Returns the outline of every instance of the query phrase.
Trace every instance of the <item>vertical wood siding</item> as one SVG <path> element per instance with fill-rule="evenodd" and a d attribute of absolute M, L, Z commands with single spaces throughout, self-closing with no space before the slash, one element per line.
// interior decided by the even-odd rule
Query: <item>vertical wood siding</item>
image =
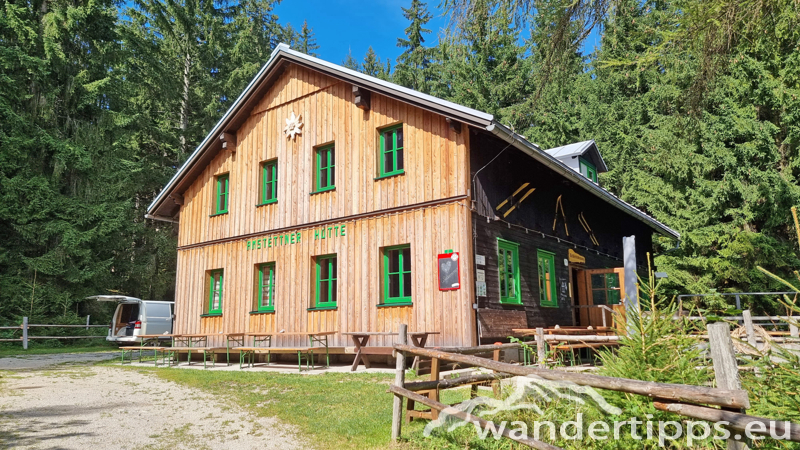
<path fill-rule="evenodd" d="M 451 131 L 444 117 L 374 93 L 369 112 L 355 107 L 351 85 L 297 65 L 290 65 L 251 113 L 237 133 L 237 149 L 221 151 L 185 193 L 180 215 L 175 332 L 180 333 L 212 333 L 274 331 L 396 331 L 398 323 L 408 323 L 410 331 L 438 331 L 443 334 L 430 338 L 430 345 L 471 345 L 476 343 L 472 286 L 466 275 L 473 273 L 471 253 L 471 218 L 467 200 L 455 200 L 428 207 L 414 205 L 468 194 L 469 127 L 458 133 Z M 381 300 L 382 263 L 380 248 L 400 244 L 411 244 L 413 306 L 377 307 Z M 331 253 L 338 254 L 338 310 L 306 311 L 312 305 L 313 257 Z M 378 180 L 379 128 L 403 122 L 405 174 Z M 336 190 L 312 194 L 314 174 L 314 147 L 333 142 L 336 146 Z M 250 314 L 255 308 L 256 264 L 276 262 L 275 314 Z M 455 291 L 439 292 L 437 256 L 449 248 L 461 253 L 462 288 Z M 223 317 L 201 317 L 208 301 L 207 270 L 224 268 Z M 256 206 L 260 202 L 261 162 L 278 158 L 278 203 Z M 270 231 L 290 227 L 302 234 L 301 243 L 247 251 L 247 239 L 271 236 Z M 216 176 L 227 172 L 230 176 L 229 213 L 212 217 Z M 313 240 L 313 229 L 304 225 L 322 221 L 336 221 L 325 226 L 346 224 L 347 236 Z M 291 112 L 302 116 L 302 134 L 289 141 L 283 131 Z M 394 208 L 399 211 L 356 219 L 347 217 Z M 330 345 L 351 346 L 349 337 L 336 335 Z M 300 339 L 283 338 L 279 345 L 304 345 Z M 391 338 L 372 338 L 371 345 L 391 345 Z"/>
<path fill-rule="evenodd" d="M 429 339 L 430 345 L 472 345 L 475 341 L 472 284 L 465 281 L 473 270 L 470 259 L 470 221 L 467 200 L 397 213 L 338 223 L 327 226 L 346 224 L 346 235 L 315 240 L 313 228 L 301 228 L 301 243 L 247 250 L 247 239 L 179 250 L 179 273 L 175 329 L 177 333 L 267 332 L 284 330 L 288 332 L 313 331 L 397 331 L 399 323 L 408 323 L 410 331 L 437 331 L 442 334 Z M 383 274 L 381 247 L 410 244 L 412 260 L 412 306 L 379 307 Z M 312 306 L 313 256 L 335 254 L 338 258 L 338 310 L 306 311 Z M 257 275 L 255 267 L 264 262 L 276 262 L 275 313 L 251 314 L 255 307 Z M 462 289 L 439 292 L 437 256 L 448 248 L 461 253 Z M 223 316 L 199 318 L 208 307 L 207 271 L 223 268 Z M 331 345 L 352 346 L 349 337 L 336 335 Z M 392 338 L 375 337 L 370 345 L 392 345 Z M 282 338 L 279 345 L 303 345 L 299 338 Z"/>

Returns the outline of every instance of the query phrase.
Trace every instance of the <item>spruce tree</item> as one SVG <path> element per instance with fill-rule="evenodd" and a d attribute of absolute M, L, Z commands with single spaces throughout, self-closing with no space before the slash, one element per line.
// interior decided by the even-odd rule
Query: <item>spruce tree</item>
<path fill-rule="evenodd" d="M 320 48 L 316 43 L 313 31 L 308 25 L 307 21 L 304 21 L 301 31 L 298 37 L 298 50 L 302 52 L 311 56 L 319 56 L 313 51 Z"/>
<path fill-rule="evenodd" d="M 397 63 L 393 77 L 394 82 L 422 92 L 429 92 L 429 78 L 428 71 L 430 50 L 423 45 L 425 41 L 424 35 L 432 31 L 423 27 L 432 19 L 430 14 L 427 10 L 427 4 L 419 0 L 412 0 L 410 8 L 401 8 L 405 18 L 411 22 L 405 30 L 406 39 L 398 38 L 397 46 L 404 49 L 403 53 L 397 58 Z"/>

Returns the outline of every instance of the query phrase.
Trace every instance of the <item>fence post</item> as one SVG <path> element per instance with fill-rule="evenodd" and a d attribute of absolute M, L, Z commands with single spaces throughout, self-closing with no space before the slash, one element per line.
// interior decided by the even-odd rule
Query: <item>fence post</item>
<path fill-rule="evenodd" d="M 544 336 L 544 329 L 540 327 L 536 329 L 537 333 L 536 338 L 538 363 L 539 367 L 544 368 L 546 367 L 546 355 L 545 346 L 546 344 Z"/>
<path fill-rule="evenodd" d="M 742 389 L 738 371 L 738 366 L 735 355 L 729 327 L 728 323 L 714 323 L 707 326 L 709 338 L 710 352 L 714 370 L 717 387 L 721 389 L 738 390 Z M 744 441 L 744 436 L 736 435 L 741 437 L 741 440 L 735 440 L 731 431 L 731 437 L 727 441 L 727 446 L 728 450 L 745 450 L 749 448 Z M 736 412 L 745 413 L 744 409 Z"/>
<path fill-rule="evenodd" d="M 753 324 L 752 317 L 750 309 L 742 311 L 743 319 L 747 334 L 747 342 L 752 346 L 757 349 L 758 349 L 757 341 Z"/>
<path fill-rule="evenodd" d="M 395 393 L 393 407 L 392 432 L 392 441 L 396 441 L 400 439 L 401 432 L 403 397 Z M 405 364 L 405 354 L 398 351 L 396 354 L 396 373 L 394 385 L 403 388 L 404 386 Z M 403 345 L 407 345 L 408 340 L 407 335 L 407 324 L 399 324 L 399 344 Z"/>
<path fill-rule="evenodd" d="M 90 320 L 90 315 L 87 315 L 86 320 L 86 330 L 89 330 Z"/>
<path fill-rule="evenodd" d="M 28 349 L 28 317 L 23 317 L 22 330 L 22 341 L 23 349 L 26 350 Z"/>

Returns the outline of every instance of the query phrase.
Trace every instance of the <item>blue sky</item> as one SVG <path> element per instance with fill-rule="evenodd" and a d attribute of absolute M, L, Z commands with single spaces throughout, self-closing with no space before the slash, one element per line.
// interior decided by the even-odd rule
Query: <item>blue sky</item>
<path fill-rule="evenodd" d="M 405 36 L 404 30 L 410 22 L 403 17 L 402 7 L 410 7 L 411 0 L 285 0 L 274 9 L 281 24 L 289 23 L 298 30 L 302 27 L 303 21 L 307 20 L 314 32 L 317 44 L 321 47 L 315 52 L 323 59 L 335 63 L 342 63 L 349 50 L 360 63 L 371 45 L 383 62 L 390 57 L 393 68 L 401 51 L 397 44 L 397 38 Z M 448 24 L 448 18 L 443 15 L 443 10 L 438 7 L 440 0 L 429 0 L 427 6 L 432 18 L 426 27 L 432 31 L 426 37 L 425 45 L 432 46 L 438 41 L 437 37 Z M 594 45 L 599 45 L 599 33 L 595 29 L 588 37 L 584 45 L 584 54 L 594 51 Z"/>
<path fill-rule="evenodd" d="M 403 16 L 402 7 L 409 7 L 411 0 L 285 0 L 274 9 L 282 24 L 290 23 L 295 28 L 299 30 L 306 19 L 314 32 L 317 43 L 320 47 L 316 52 L 322 59 L 339 64 L 350 50 L 355 58 L 361 62 L 370 45 L 383 61 L 390 57 L 393 67 L 401 49 L 396 45 L 398 37 L 402 37 L 409 22 Z M 447 20 L 437 6 L 440 0 L 433 0 L 428 3 L 428 10 L 433 17 L 427 27 L 433 32 L 426 36 L 426 46 L 435 44 L 439 31 L 447 25 Z"/>

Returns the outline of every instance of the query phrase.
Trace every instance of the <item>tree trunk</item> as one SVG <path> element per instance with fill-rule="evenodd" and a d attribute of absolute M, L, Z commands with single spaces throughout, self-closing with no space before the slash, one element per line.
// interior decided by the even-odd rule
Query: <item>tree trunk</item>
<path fill-rule="evenodd" d="M 181 104 L 180 121 L 180 128 L 181 132 L 180 137 L 180 159 L 182 160 L 187 151 L 186 135 L 188 127 L 189 103 L 190 75 L 190 71 L 192 63 L 192 59 L 190 53 L 187 51 L 185 55 L 184 62 L 183 87 L 183 96 Z"/>

